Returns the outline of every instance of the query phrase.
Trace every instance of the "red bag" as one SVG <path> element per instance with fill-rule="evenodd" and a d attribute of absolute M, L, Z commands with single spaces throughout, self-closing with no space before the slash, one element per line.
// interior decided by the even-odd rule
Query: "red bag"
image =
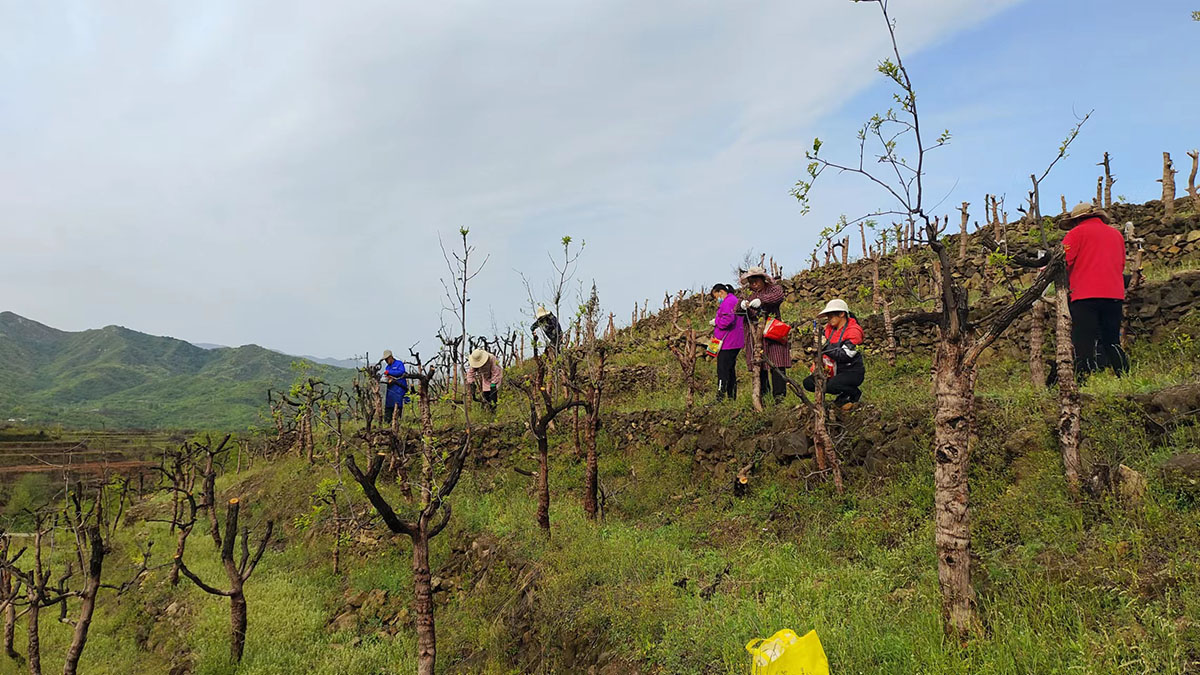
<path fill-rule="evenodd" d="M 791 326 L 781 321 L 774 318 L 769 318 L 765 326 L 764 333 L 764 338 L 776 342 L 786 342 L 787 336 L 791 330 Z"/>
<path fill-rule="evenodd" d="M 837 365 L 828 355 L 822 355 L 822 362 L 824 366 L 826 374 L 826 379 L 831 378 L 837 374 Z M 815 371 L 815 365 L 809 365 L 809 372 L 811 373 Z"/>

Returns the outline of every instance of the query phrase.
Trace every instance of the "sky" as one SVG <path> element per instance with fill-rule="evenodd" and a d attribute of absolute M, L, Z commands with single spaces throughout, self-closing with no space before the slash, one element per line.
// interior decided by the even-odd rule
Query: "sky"
<path fill-rule="evenodd" d="M 806 216 L 788 191 L 805 170 L 804 150 L 819 136 L 830 159 L 854 157 L 856 125 L 890 103 L 890 89 L 873 67 L 888 51 L 885 26 L 874 6 L 841 0 L 764 0 L 754 3 L 607 0 L 595 3 L 218 0 L 195 2 L 0 0 L 0 253 L 0 307 L 68 331 L 118 324 L 148 333 L 232 346 L 253 343 L 293 353 L 342 358 L 417 344 L 429 352 L 439 325 L 453 323 L 440 279 L 448 276 L 438 238 L 452 244 L 464 226 L 485 265 L 473 282 L 467 330 L 474 335 L 532 321 L 522 273 L 542 301 L 562 236 L 584 243 L 569 304 L 594 281 L 605 309 L 627 318 L 635 301 L 660 305 L 663 292 L 733 281 L 732 271 L 750 251 L 768 252 L 790 272 L 803 267 L 820 231 L 838 219 L 889 206 L 885 194 L 853 176 L 827 174 L 818 184 Z M 899 37 L 927 128 L 952 131 L 952 143 L 930 155 L 927 192 L 946 214 L 969 200 L 979 218 L 984 193 L 1004 194 L 1015 208 L 1079 115 L 1094 111 L 1069 155 L 1042 185 L 1043 204 L 1091 199 L 1101 153 L 1112 152 L 1116 194 L 1141 202 L 1160 195 L 1161 151 L 1170 151 L 1186 175 L 1186 150 L 1200 145 L 1195 78 L 1200 54 L 1200 25 L 1189 17 L 1200 0 L 1131 3 L 1114 0 L 891 0 Z"/>

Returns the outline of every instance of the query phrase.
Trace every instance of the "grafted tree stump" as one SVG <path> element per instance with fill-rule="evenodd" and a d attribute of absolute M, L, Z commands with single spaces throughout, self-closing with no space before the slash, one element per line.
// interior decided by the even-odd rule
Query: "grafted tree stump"
<path fill-rule="evenodd" d="M 1192 150 L 1187 153 L 1192 160 L 1190 174 L 1189 174 L 1187 190 L 1192 202 L 1193 208 L 1197 213 L 1200 213 L 1200 191 L 1198 191 L 1196 184 L 1197 173 L 1200 166 L 1200 150 Z"/>
<path fill-rule="evenodd" d="M 1162 184 L 1162 201 L 1164 212 L 1164 219 L 1170 220 L 1174 218 L 1175 214 L 1175 202 L 1176 189 L 1174 176 L 1176 172 L 1173 168 L 1173 164 L 1169 152 L 1163 152 L 1163 176 L 1160 181 Z"/>

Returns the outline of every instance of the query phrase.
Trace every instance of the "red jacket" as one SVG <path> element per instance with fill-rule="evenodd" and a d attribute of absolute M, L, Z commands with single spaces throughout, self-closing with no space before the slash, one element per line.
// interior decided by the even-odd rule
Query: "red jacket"
<path fill-rule="evenodd" d="M 864 340 L 864 332 L 854 317 L 847 317 L 847 324 L 841 328 L 835 330 L 829 323 L 825 327 L 825 344 L 822 350 L 822 355 L 827 367 L 833 366 L 832 373 L 860 372 L 864 371 L 863 354 L 859 348 Z"/>
<path fill-rule="evenodd" d="M 1125 299 L 1124 277 L 1125 251 L 1125 242 L 1121 231 L 1104 223 L 1101 219 L 1093 217 L 1083 220 L 1066 234 L 1063 241 L 1069 273 L 1069 281 L 1072 301 L 1092 298 Z"/>
<path fill-rule="evenodd" d="M 855 345 L 861 345 L 864 340 L 864 333 L 861 327 L 855 318 L 851 317 L 847 317 L 847 324 L 842 328 L 835 329 L 830 325 L 825 325 L 825 340 L 827 344 L 837 344 L 847 340 Z"/>

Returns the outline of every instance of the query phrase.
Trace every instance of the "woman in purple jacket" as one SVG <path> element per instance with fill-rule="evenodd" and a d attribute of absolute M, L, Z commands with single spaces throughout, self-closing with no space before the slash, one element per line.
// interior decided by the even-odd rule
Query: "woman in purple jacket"
<path fill-rule="evenodd" d="M 713 338 L 722 342 L 717 356 L 717 373 L 718 383 L 717 400 L 736 399 L 737 390 L 736 365 L 737 355 L 745 344 L 743 317 L 737 314 L 738 300 L 731 285 L 718 284 L 713 287 L 711 294 L 718 304 L 718 309 L 712 324 L 714 328 Z"/>

